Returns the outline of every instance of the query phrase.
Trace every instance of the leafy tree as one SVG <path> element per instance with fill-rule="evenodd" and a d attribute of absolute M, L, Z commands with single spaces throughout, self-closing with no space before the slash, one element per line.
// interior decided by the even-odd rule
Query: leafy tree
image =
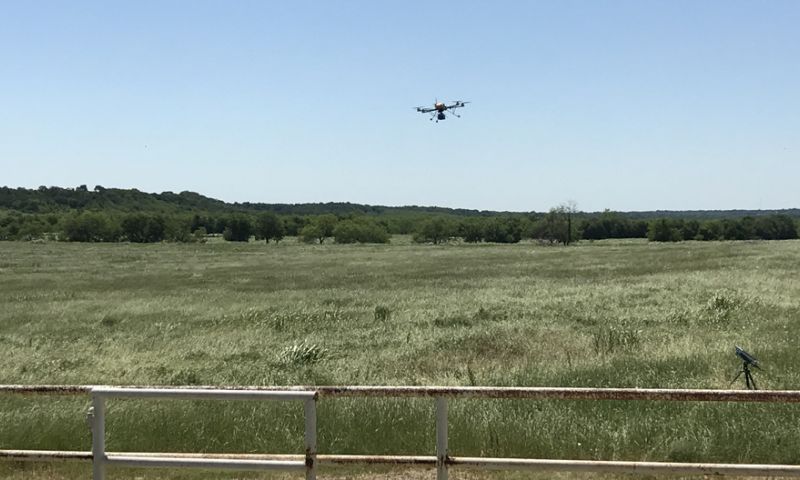
<path fill-rule="evenodd" d="M 683 221 L 680 227 L 681 233 L 681 238 L 684 240 L 689 240 L 694 239 L 699 235 L 700 223 L 696 220 L 692 219 L 690 220 Z"/>
<path fill-rule="evenodd" d="M 755 225 L 752 217 L 745 217 L 739 220 L 733 219 L 723 219 L 721 223 L 722 225 L 722 237 L 726 240 L 745 240 L 755 238 Z"/>
<path fill-rule="evenodd" d="M 268 244 L 270 239 L 274 239 L 276 243 L 283 239 L 285 231 L 284 223 L 282 221 L 277 215 L 271 212 L 262 212 L 255 219 L 254 231 L 256 240 L 264 240 Z"/>
<path fill-rule="evenodd" d="M 796 224 L 791 217 L 784 215 L 770 215 L 756 218 L 754 224 L 754 232 L 757 237 L 763 239 L 770 240 L 795 239 L 799 237 Z"/>
<path fill-rule="evenodd" d="M 192 241 L 199 243 L 205 243 L 206 241 L 207 232 L 205 228 L 201 226 L 192 232 Z"/>
<path fill-rule="evenodd" d="M 190 217 L 182 215 L 175 215 L 177 216 L 165 217 L 165 231 L 164 236 L 165 240 L 176 242 L 191 242 L 195 241 L 192 235 L 192 230 L 190 229 L 192 221 Z"/>
<path fill-rule="evenodd" d="M 386 227 L 368 219 L 360 217 L 339 221 L 334 230 L 333 235 L 336 243 L 389 243 L 390 238 Z"/>
<path fill-rule="evenodd" d="M 245 215 L 239 214 L 234 214 L 225 219 L 225 227 L 223 231 L 223 236 L 224 240 L 229 241 L 248 242 L 252 232 L 252 225 L 249 218 Z"/>
<path fill-rule="evenodd" d="M 581 220 L 579 226 L 580 237 L 584 239 L 597 240 L 611 238 L 646 238 L 648 225 L 646 221 L 640 220 L 632 220 L 625 218 L 614 212 L 607 210 L 597 216 Z"/>
<path fill-rule="evenodd" d="M 488 242 L 503 243 L 517 243 L 521 240 L 523 231 L 521 222 L 518 218 L 508 217 L 502 218 L 494 217 L 484 221 L 484 240 Z"/>
<path fill-rule="evenodd" d="M 284 224 L 285 234 L 288 236 L 298 236 L 303 227 L 307 224 L 305 218 L 298 215 L 292 215 L 284 217 Z"/>
<path fill-rule="evenodd" d="M 458 232 L 465 242 L 472 243 L 477 243 L 484 240 L 485 226 L 481 218 L 470 218 L 462 221 L 459 225 Z"/>
<path fill-rule="evenodd" d="M 103 214 L 94 212 L 86 212 L 69 215 L 63 222 L 63 238 L 68 241 L 87 242 L 112 242 L 119 240 L 119 230 L 116 224 L 110 218 Z"/>
<path fill-rule="evenodd" d="M 709 241 L 714 240 L 718 240 L 722 238 L 722 227 L 721 222 L 714 220 L 709 220 L 711 221 L 706 221 L 701 224 L 695 237 L 696 240 Z"/>
<path fill-rule="evenodd" d="M 322 215 L 312 218 L 308 224 L 300 231 L 301 240 L 308 242 L 318 241 L 321 245 L 325 239 L 335 235 L 334 233 L 339 219 L 334 215 L 328 214 L 326 215 Z"/>
<path fill-rule="evenodd" d="M 131 242 L 138 243 L 148 243 L 159 242 L 165 239 L 166 226 L 166 222 L 163 216 L 159 215 L 149 215 L 141 213 L 129 214 L 123 217 L 120 223 L 121 235 Z"/>
<path fill-rule="evenodd" d="M 675 242 L 683 240 L 680 223 L 666 218 L 651 221 L 648 231 L 648 238 L 650 241 L 665 242 Z"/>
<path fill-rule="evenodd" d="M 414 235 L 414 241 L 420 243 L 432 243 L 435 245 L 447 240 L 455 235 L 455 230 L 452 223 L 445 218 L 436 216 L 426 219 L 420 225 Z"/>
<path fill-rule="evenodd" d="M 553 208 L 541 219 L 536 222 L 532 230 L 533 238 L 561 243 L 568 245 L 579 237 L 578 230 L 578 222 L 574 218 L 577 211 L 575 203 L 569 202 Z"/>

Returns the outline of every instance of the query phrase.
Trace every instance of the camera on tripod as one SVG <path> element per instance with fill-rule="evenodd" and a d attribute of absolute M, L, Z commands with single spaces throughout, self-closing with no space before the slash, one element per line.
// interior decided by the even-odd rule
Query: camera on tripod
<path fill-rule="evenodd" d="M 750 370 L 751 366 L 755 368 L 761 369 L 761 368 L 757 359 L 739 346 L 735 346 L 735 353 L 742 361 L 742 367 L 736 375 L 731 383 L 731 385 L 738 379 L 740 375 L 744 374 L 747 389 L 757 390 L 756 382 L 755 381 Z"/>

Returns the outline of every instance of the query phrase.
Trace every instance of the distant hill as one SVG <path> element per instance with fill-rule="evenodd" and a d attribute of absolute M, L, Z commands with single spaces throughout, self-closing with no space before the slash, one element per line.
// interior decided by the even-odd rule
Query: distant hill
<path fill-rule="evenodd" d="M 72 210 L 91 210 L 117 212 L 186 213 L 209 213 L 213 214 L 268 211 L 288 215 L 315 215 L 329 213 L 340 215 L 359 214 L 377 215 L 434 214 L 464 217 L 471 216 L 490 216 L 506 214 L 530 214 L 536 212 L 504 212 L 424 206 L 376 206 L 342 202 L 292 204 L 268 203 L 229 203 L 189 191 L 153 193 L 142 192 L 136 189 L 120 189 L 97 186 L 90 191 L 85 185 L 76 188 L 42 187 L 35 189 L 0 187 L 0 209 L 16 211 L 23 213 L 59 213 Z M 708 210 L 674 211 L 662 210 L 652 211 L 614 212 L 629 219 L 677 218 L 701 220 L 782 214 L 800 219 L 800 208 L 777 210 Z M 584 212 L 580 216 L 595 216 L 602 212 Z"/>

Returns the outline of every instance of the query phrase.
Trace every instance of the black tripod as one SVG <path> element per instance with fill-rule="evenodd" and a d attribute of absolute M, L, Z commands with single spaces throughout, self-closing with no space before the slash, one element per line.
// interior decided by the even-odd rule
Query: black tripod
<path fill-rule="evenodd" d="M 742 365 L 742 369 L 738 372 L 732 381 L 731 385 L 738 379 L 740 375 L 744 374 L 747 389 L 757 390 L 756 382 L 753 377 L 747 361 L 744 361 Z M 757 368 L 759 366 L 753 365 Z"/>

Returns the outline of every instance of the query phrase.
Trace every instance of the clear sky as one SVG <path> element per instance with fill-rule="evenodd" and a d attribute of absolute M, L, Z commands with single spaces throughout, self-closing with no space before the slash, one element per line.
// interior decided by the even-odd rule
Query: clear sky
<path fill-rule="evenodd" d="M 35 188 L 41 185 L 137 188 L 149 192 L 190 190 L 227 201 L 295 203 L 337 201 L 387 205 L 430 205 L 497 210 L 542 211 L 571 200 L 582 210 L 763 209 L 800 207 L 800 1 L 584 1 L 513 2 L 417 1 L 177 1 L 90 2 L 76 1 L 7 1 L 0 7 L 0 185 Z M 472 100 L 459 117 L 435 124 L 413 109 L 436 100 Z"/>

